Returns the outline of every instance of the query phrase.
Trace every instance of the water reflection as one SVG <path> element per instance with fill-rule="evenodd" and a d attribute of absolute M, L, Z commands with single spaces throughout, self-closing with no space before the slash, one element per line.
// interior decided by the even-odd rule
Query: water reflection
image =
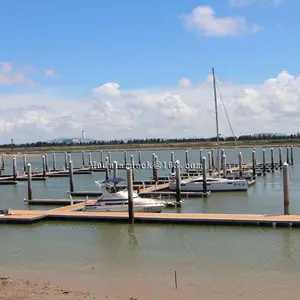
<path fill-rule="evenodd" d="M 133 246 L 134 249 L 138 244 L 136 234 L 135 228 L 134 224 L 129 224 L 128 227 L 128 233 L 129 241 L 129 245 Z"/>

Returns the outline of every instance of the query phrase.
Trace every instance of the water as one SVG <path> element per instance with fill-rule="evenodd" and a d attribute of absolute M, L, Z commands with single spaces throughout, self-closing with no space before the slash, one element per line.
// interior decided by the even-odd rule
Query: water
<path fill-rule="evenodd" d="M 125 224 L 113 224 L 66 221 L 42 221 L 36 224 L 24 225 L 0 225 L 0 273 L 15 273 L 38 278 L 49 278 L 54 281 L 61 281 L 76 287 L 118 296 L 141 296 L 145 299 L 199 299 L 200 294 L 206 299 L 260 299 L 264 298 L 281 299 L 291 299 L 299 291 L 298 284 L 300 269 L 300 237 L 298 229 L 260 228 L 172 225 L 137 224 L 133 226 Z M 275 171 L 257 179 L 257 183 L 246 192 L 212 194 L 206 199 L 186 199 L 181 211 L 189 213 L 193 212 L 216 213 L 248 213 L 283 214 L 282 172 Z M 34 198 L 67 198 L 66 192 L 69 187 L 68 178 L 50 178 L 45 182 L 33 181 Z M 1 186 L 0 206 L 21 209 L 39 209 L 44 207 L 29 207 L 22 203 L 27 194 L 27 182 L 20 182 L 15 186 Z M 294 148 L 295 165 L 290 167 L 291 189 L 291 214 L 300 214 L 299 192 L 300 167 L 297 161 L 300 153 L 298 148 Z M 105 178 L 103 173 L 96 173 L 89 175 L 74 175 L 76 190 L 96 190 L 94 181 Z M 155 151 L 160 161 L 169 161 L 170 151 Z M 148 179 L 151 175 L 151 170 L 136 171 L 136 178 Z M 236 152 L 229 148 L 226 152 L 228 162 L 236 163 Z M 33 166 L 40 169 L 41 157 L 27 157 Z M 189 150 L 190 162 L 198 162 L 199 151 Z M 111 152 L 112 160 L 123 162 L 123 152 Z M 81 165 L 81 153 L 71 155 L 76 167 Z M 251 158 L 252 149 L 242 149 L 245 163 Z M 64 153 L 57 153 L 57 167 L 64 166 Z M 185 151 L 174 151 L 176 159 L 184 162 Z M 152 151 L 142 151 L 142 159 L 151 161 Z M 11 158 L 6 161 L 6 172 L 11 173 Z M 176 270 L 179 288 L 175 291 L 174 274 Z M 100 161 L 100 154 L 92 152 L 93 160 Z M 261 149 L 257 149 L 257 160 L 261 161 Z M 22 158 L 18 162 L 18 170 L 22 170 Z M 169 170 L 161 170 L 160 175 L 168 174 Z M 133 153 L 137 162 L 137 151 L 128 154 Z M 119 176 L 124 176 L 123 171 L 119 171 Z M 176 212 L 171 207 L 167 212 Z M 275 160 L 278 161 L 277 148 Z M 207 156 L 207 149 L 203 154 Z"/>

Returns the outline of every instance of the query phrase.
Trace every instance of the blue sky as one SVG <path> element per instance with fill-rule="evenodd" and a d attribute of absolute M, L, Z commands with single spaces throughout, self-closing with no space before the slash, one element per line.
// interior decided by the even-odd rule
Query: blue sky
<path fill-rule="evenodd" d="M 33 77 L 43 85 L 72 85 L 97 86 L 104 82 L 116 81 L 121 83 L 123 88 L 142 88 L 152 86 L 169 86 L 175 84 L 178 78 L 185 76 L 197 81 L 203 80 L 213 65 L 216 69 L 220 78 L 233 80 L 238 83 L 257 83 L 276 75 L 284 68 L 293 73 L 299 72 L 296 62 L 298 57 L 299 43 L 296 38 L 300 22 L 296 12 L 300 10 L 300 1 L 284 0 L 278 5 L 274 5 L 271 0 L 249 0 L 249 5 L 233 6 L 228 0 L 216 1 L 197 1 L 191 0 L 179 1 L 163 0 L 142 1 L 138 0 L 116 1 L 89 0 L 85 1 L 68 1 L 54 0 L 50 1 L 30 0 L 26 1 L 12 0 L 7 1 L 1 0 L 2 13 L 0 20 L 1 60 L 8 61 L 19 67 L 29 66 L 41 70 L 53 67 L 61 77 L 54 82 L 37 71 Z M 180 15 L 191 13 L 195 7 L 206 5 L 212 7 L 217 17 L 232 16 L 244 16 L 249 24 L 256 23 L 263 29 L 254 34 L 246 34 L 241 36 L 207 37 L 193 29 L 186 29 Z"/>
<path fill-rule="evenodd" d="M 0 30 L 0 143 L 9 142 L 12 137 L 18 142 L 52 139 L 58 137 L 79 136 L 84 128 L 87 136 L 99 139 L 142 137 L 163 137 L 210 136 L 215 135 L 212 84 L 209 75 L 211 67 L 215 68 L 226 107 L 237 135 L 261 132 L 297 132 L 299 128 L 300 100 L 300 82 L 298 62 L 299 50 L 298 37 L 300 1 L 292 0 L 215 0 L 199 1 L 143 0 L 79 1 L 1 0 Z M 220 114 L 221 132 L 224 136 L 231 135 L 226 118 L 221 109 Z"/>

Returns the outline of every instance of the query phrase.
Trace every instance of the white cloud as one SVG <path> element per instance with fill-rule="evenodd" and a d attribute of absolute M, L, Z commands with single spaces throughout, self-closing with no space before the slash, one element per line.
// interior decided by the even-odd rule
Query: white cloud
<path fill-rule="evenodd" d="M 98 87 L 93 89 L 94 92 L 99 95 L 110 96 L 119 96 L 120 94 L 120 89 L 119 91 L 120 86 L 118 83 L 108 82 Z"/>
<path fill-rule="evenodd" d="M 14 71 L 14 69 L 13 65 L 7 62 L 0 62 L 0 85 L 12 85 L 16 84 L 27 85 L 33 85 L 34 81 L 31 79 L 27 77 L 27 73 L 25 72 L 18 72 Z"/>
<path fill-rule="evenodd" d="M 235 36 L 242 35 L 250 33 L 254 33 L 261 29 L 257 24 L 250 25 L 244 17 L 238 16 L 231 16 L 217 17 L 212 7 L 208 6 L 198 6 L 189 14 L 183 17 L 186 27 L 195 29 L 205 36 L 213 36 L 218 37 Z"/>
<path fill-rule="evenodd" d="M 170 89 L 152 90 L 120 90 L 119 85 L 113 85 L 118 92 L 116 97 L 111 97 L 111 93 L 101 93 L 101 98 L 88 95 L 83 99 L 68 98 L 65 91 L 60 91 L 62 96 L 58 97 L 58 91 L 53 95 L 48 92 L 24 95 L 20 94 L 0 95 L 0 143 L 10 143 L 10 138 L 14 138 L 16 143 L 27 141 L 45 140 L 60 137 L 75 137 L 81 135 L 81 129 L 84 128 L 87 136 L 99 139 L 109 139 L 135 137 L 139 138 L 152 137 L 188 137 L 193 136 L 206 137 L 215 135 L 213 87 L 209 79 L 187 89 L 179 86 Z M 236 135 L 260 132 L 285 132 L 290 133 L 299 131 L 300 125 L 300 77 L 292 75 L 285 71 L 281 71 L 276 77 L 267 79 L 259 85 L 236 85 L 232 83 L 220 82 L 220 91 Z M 219 97 L 220 132 L 226 136 L 231 135 L 230 128 L 221 102 Z"/>
<path fill-rule="evenodd" d="M 45 74 L 47 77 L 56 78 L 58 77 L 58 75 L 55 71 L 54 69 L 47 69 L 46 71 L 45 69 Z"/>
<path fill-rule="evenodd" d="M 192 83 L 190 79 L 186 78 L 182 78 L 178 80 L 178 81 L 179 86 L 186 88 L 192 87 Z"/>

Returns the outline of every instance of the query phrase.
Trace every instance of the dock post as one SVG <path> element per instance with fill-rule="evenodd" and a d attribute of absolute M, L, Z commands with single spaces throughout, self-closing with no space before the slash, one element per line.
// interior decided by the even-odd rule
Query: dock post
<path fill-rule="evenodd" d="M 42 169 L 44 179 L 46 176 L 46 171 L 45 160 L 45 156 L 42 156 Z"/>
<path fill-rule="evenodd" d="M 100 151 L 100 160 L 101 168 L 103 168 L 103 151 Z"/>
<path fill-rule="evenodd" d="M 222 163 L 223 177 L 226 178 L 227 177 L 226 174 L 226 156 L 224 153 L 222 156 Z"/>
<path fill-rule="evenodd" d="M 152 153 L 152 177 L 154 181 L 155 179 L 155 155 L 156 157 L 155 153 Z"/>
<path fill-rule="evenodd" d="M 290 148 L 291 152 L 290 150 L 291 165 L 294 165 L 294 157 L 293 146 L 291 146 Z"/>
<path fill-rule="evenodd" d="M 90 168 L 91 166 L 92 160 L 91 153 L 89 153 L 89 157 L 88 164 Z"/>
<path fill-rule="evenodd" d="M 5 167 L 5 162 L 4 155 L 2 152 L 1 157 L 2 158 L 1 161 L 2 165 L 1 168 L 4 169 Z"/>
<path fill-rule="evenodd" d="M 117 178 L 117 175 L 118 165 L 117 161 L 114 161 L 113 164 L 113 178 Z"/>
<path fill-rule="evenodd" d="M 134 181 L 135 180 L 134 177 L 135 177 L 134 174 L 134 167 L 135 169 L 134 161 L 134 157 L 132 153 L 130 157 L 130 162 L 132 170 L 132 180 Z"/>
<path fill-rule="evenodd" d="M 82 165 L 84 169 L 85 167 L 85 152 L 84 151 L 80 152 L 82 153 Z"/>
<path fill-rule="evenodd" d="M 108 157 L 106 157 L 105 162 L 105 177 L 107 181 L 109 178 L 109 168 L 108 161 Z"/>
<path fill-rule="evenodd" d="M 212 167 L 211 160 L 211 152 L 209 152 L 208 155 L 208 168 L 210 171 Z"/>
<path fill-rule="evenodd" d="M 265 149 L 263 149 L 263 175 L 266 176 L 266 162 Z"/>
<path fill-rule="evenodd" d="M 74 183 L 73 168 L 73 163 L 70 159 L 69 164 L 69 172 L 70 188 L 70 192 L 74 192 Z"/>
<path fill-rule="evenodd" d="M 275 169 L 274 160 L 274 150 L 275 149 L 271 148 L 271 169 L 273 173 Z"/>
<path fill-rule="evenodd" d="M 202 164 L 203 172 L 202 170 L 203 176 L 203 193 L 206 194 L 207 192 L 207 183 L 206 168 L 206 157 L 203 157 L 202 160 Z"/>
<path fill-rule="evenodd" d="M 125 167 L 127 164 L 127 153 L 128 152 L 124 151 L 124 161 Z"/>
<path fill-rule="evenodd" d="M 200 149 L 199 153 L 200 151 L 199 155 L 200 153 L 200 163 L 202 166 L 202 157 L 203 157 L 202 153 L 202 149 Z"/>
<path fill-rule="evenodd" d="M 108 160 L 110 166 L 111 164 L 111 153 L 112 152 L 108 151 Z"/>
<path fill-rule="evenodd" d="M 138 151 L 138 163 L 141 167 L 142 163 L 141 156 L 141 151 Z"/>
<path fill-rule="evenodd" d="M 171 173 L 173 174 L 175 172 L 174 159 L 174 153 L 172 150 L 171 155 Z"/>
<path fill-rule="evenodd" d="M 289 151 L 290 149 L 287 145 L 286 150 L 286 163 L 289 164 L 290 163 L 289 159 L 290 159 L 289 155 Z"/>
<path fill-rule="evenodd" d="M 31 165 L 29 162 L 27 165 L 28 186 L 28 200 L 32 200 L 32 174 Z"/>
<path fill-rule="evenodd" d="M 49 172 L 48 158 L 48 154 L 46 152 L 45 157 L 45 166 L 46 172 Z"/>
<path fill-rule="evenodd" d="M 26 154 L 24 154 L 23 157 L 23 167 L 25 173 L 27 169 L 27 161 Z"/>
<path fill-rule="evenodd" d="M 188 172 L 189 168 L 188 166 L 189 162 L 189 159 L 188 150 L 186 150 L 185 153 L 185 168 Z"/>
<path fill-rule="evenodd" d="M 155 154 L 154 161 L 154 167 L 153 165 L 154 169 L 154 178 L 153 178 L 156 184 L 158 181 L 158 158 Z"/>
<path fill-rule="evenodd" d="M 284 215 L 288 215 L 290 214 L 289 207 L 289 168 L 288 170 L 289 165 L 286 163 L 284 163 L 283 166 L 283 181 L 284 199 Z"/>
<path fill-rule="evenodd" d="M 57 154 L 53 153 L 53 171 L 56 171 L 56 155 Z"/>
<path fill-rule="evenodd" d="M 242 154 L 240 151 L 238 155 L 239 170 L 239 177 L 242 177 L 243 175 L 242 160 Z"/>
<path fill-rule="evenodd" d="M 175 163 L 176 180 L 176 202 L 179 203 L 180 203 L 181 197 L 181 181 L 180 166 L 180 162 L 178 159 Z"/>
<path fill-rule="evenodd" d="M 132 168 L 127 168 L 127 180 L 128 198 L 128 209 L 129 221 L 132 225 L 134 222 L 134 215 L 133 198 L 133 176 Z"/>
<path fill-rule="evenodd" d="M 213 170 L 215 168 L 214 155 L 214 150 L 212 147 L 211 152 L 211 166 Z"/>
<path fill-rule="evenodd" d="M 283 148 L 279 147 L 279 167 L 282 168 L 282 149 Z"/>
<path fill-rule="evenodd" d="M 66 151 L 65 153 L 65 170 L 69 169 L 68 168 L 68 156 Z"/>
<path fill-rule="evenodd" d="M 13 161 L 13 180 L 16 181 L 17 177 L 17 166 L 16 161 L 16 157 L 14 154 Z"/>
<path fill-rule="evenodd" d="M 252 152 L 252 178 L 255 178 L 256 176 L 256 159 L 255 155 L 256 153 L 254 149 Z"/>

